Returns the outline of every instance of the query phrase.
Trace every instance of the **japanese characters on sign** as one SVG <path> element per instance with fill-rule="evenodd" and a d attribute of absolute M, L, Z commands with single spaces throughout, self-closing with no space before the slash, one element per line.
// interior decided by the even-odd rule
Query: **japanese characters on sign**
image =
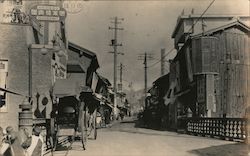
<path fill-rule="evenodd" d="M 66 53 L 64 53 L 59 56 L 57 55 L 59 54 L 55 53 L 52 59 L 52 67 L 53 79 L 54 83 L 57 79 L 66 79 L 67 73 L 66 75 L 67 71 L 67 61 L 68 57 L 66 51 L 64 52 Z"/>
<path fill-rule="evenodd" d="M 41 21 L 45 21 L 56 22 L 65 20 L 66 14 L 66 10 L 58 6 L 46 5 L 37 5 L 30 9 L 30 15 L 33 17 L 37 20 Z"/>

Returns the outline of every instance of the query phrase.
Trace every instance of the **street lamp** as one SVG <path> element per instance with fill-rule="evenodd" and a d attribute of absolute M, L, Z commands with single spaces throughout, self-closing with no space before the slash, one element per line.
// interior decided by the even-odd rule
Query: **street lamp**
<path fill-rule="evenodd" d="M 48 49 L 44 47 L 41 49 L 41 51 L 42 55 L 46 55 L 48 53 Z"/>
<path fill-rule="evenodd" d="M 59 57 L 60 57 L 64 56 L 65 50 L 60 49 L 57 53 Z"/>
<path fill-rule="evenodd" d="M 43 45 L 43 47 L 37 47 L 33 49 L 42 49 L 40 50 L 42 55 L 46 55 L 49 51 L 49 49 L 52 53 L 53 52 L 57 53 L 59 57 L 62 57 L 64 55 L 65 51 L 66 50 L 64 50 L 59 46 L 58 45 L 52 46 Z"/>

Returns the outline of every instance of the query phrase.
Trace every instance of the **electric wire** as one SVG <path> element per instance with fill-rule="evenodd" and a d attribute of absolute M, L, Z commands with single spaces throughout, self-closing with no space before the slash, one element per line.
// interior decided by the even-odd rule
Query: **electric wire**
<path fill-rule="evenodd" d="M 188 32 L 188 33 L 192 33 L 190 32 L 193 28 L 204 15 L 207 11 L 212 5 L 215 1 L 216 0 L 213 0 L 203 12 L 195 22 L 195 24 L 194 22 Z M 163 56 L 163 59 L 171 53 L 175 48 L 172 48 L 167 54 Z M 161 60 L 158 61 L 153 64 L 147 67 L 150 68 L 161 62 Z"/>

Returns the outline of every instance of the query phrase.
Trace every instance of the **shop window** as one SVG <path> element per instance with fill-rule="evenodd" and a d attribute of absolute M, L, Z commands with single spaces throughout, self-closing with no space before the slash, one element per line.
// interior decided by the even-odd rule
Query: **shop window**
<path fill-rule="evenodd" d="M 6 92 L 3 90 L 6 89 L 7 76 L 8 72 L 8 61 L 6 60 L 1 60 L 0 58 L 0 89 L 1 87 L 0 94 L 0 112 L 6 112 L 7 110 Z"/>

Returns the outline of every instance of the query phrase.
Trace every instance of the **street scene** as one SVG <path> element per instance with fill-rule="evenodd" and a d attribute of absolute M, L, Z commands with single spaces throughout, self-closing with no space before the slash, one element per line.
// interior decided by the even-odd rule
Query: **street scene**
<path fill-rule="evenodd" d="M 94 140 L 89 140 L 88 145 L 88 150 L 84 151 L 84 153 L 79 149 L 80 145 L 80 142 L 73 142 L 68 151 L 69 143 L 65 145 L 66 149 L 56 151 L 54 155 L 62 156 L 66 155 L 71 156 L 85 155 L 96 156 L 104 156 L 109 155 L 114 156 L 118 155 L 125 156 L 131 155 L 132 156 L 144 155 L 149 156 L 166 156 L 170 155 L 181 156 L 208 156 L 212 155 L 229 156 L 243 156 L 247 155 L 248 150 L 247 145 L 243 145 L 235 142 L 230 141 L 226 141 L 208 138 L 193 136 L 183 134 L 179 134 L 174 132 L 168 131 L 160 131 L 149 129 L 142 128 L 138 128 L 137 122 L 131 118 L 126 118 L 121 122 L 117 122 L 109 128 L 105 129 L 98 129 L 98 139 L 93 141 Z"/>
<path fill-rule="evenodd" d="M 250 67 L 250 11 L 250 0 L 209 0 L 199 1 L 195 0 L 131 1 L 124 0 L 114 1 L 73 0 L 0 0 L 0 156 L 121 156 L 250 156 Z"/>

